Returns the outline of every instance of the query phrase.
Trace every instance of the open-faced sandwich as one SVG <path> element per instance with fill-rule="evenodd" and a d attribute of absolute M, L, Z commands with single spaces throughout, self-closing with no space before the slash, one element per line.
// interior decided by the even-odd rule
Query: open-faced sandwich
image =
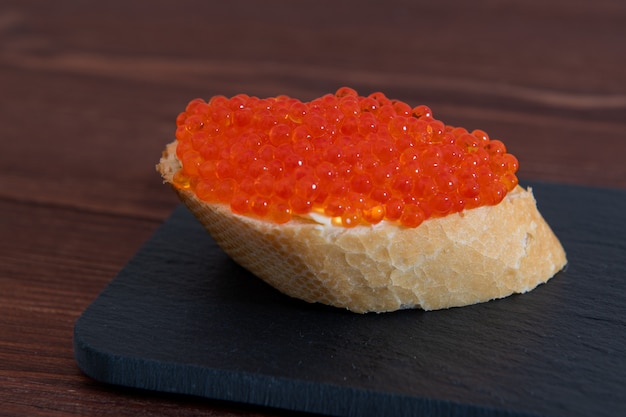
<path fill-rule="evenodd" d="M 568 262 L 561 244 L 538 211 L 532 192 L 517 185 L 518 161 L 499 140 L 491 140 L 485 132 L 449 126 L 434 118 L 428 106 L 413 107 L 379 93 L 360 96 L 352 89 L 345 87 L 306 103 L 286 96 L 261 99 L 241 94 L 233 97 L 216 96 L 207 101 L 194 99 L 177 118 L 176 140 L 165 148 L 157 169 L 225 252 L 240 265 L 285 294 L 310 302 L 318 302 L 359 312 L 384 312 L 410 308 L 429 310 L 468 305 L 529 291 L 554 276 Z"/>

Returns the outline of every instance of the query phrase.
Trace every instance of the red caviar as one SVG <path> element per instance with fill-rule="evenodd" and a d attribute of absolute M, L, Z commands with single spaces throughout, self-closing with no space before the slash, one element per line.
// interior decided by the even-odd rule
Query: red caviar
<path fill-rule="evenodd" d="M 263 99 L 240 94 L 231 98 L 217 96 L 206 102 L 200 99 L 192 100 L 176 120 L 177 156 L 183 166 L 174 177 L 175 186 L 190 188 L 204 201 L 229 204 L 234 213 L 254 216 L 278 223 L 288 222 L 293 216 L 315 212 L 330 216 L 333 224 L 353 227 L 359 224 L 376 224 L 383 220 L 395 222 L 407 227 L 416 227 L 429 217 L 438 217 L 485 205 L 498 204 L 517 184 L 518 161 L 499 140 L 490 140 L 485 131 L 448 126 L 433 118 L 431 109 L 423 104 L 412 108 L 406 103 L 389 99 L 379 92 L 363 97 L 351 88 L 342 87 L 334 94 L 328 94 L 307 103 L 285 96 Z"/>

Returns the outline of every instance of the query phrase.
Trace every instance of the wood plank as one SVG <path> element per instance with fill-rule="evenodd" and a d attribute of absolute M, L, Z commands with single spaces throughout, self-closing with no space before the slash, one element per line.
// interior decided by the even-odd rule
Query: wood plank
<path fill-rule="evenodd" d="M 7 415 L 264 415 L 276 412 L 176 398 L 159 399 L 152 395 L 101 386 L 82 376 L 73 363 L 71 348 L 71 323 L 178 203 L 174 195 L 161 182 L 153 168 L 164 144 L 173 137 L 175 115 L 194 97 L 244 92 L 264 96 L 286 93 L 306 100 L 348 84 L 365 93 L 378 90 L 413 104 L 428 103 L 437 116 L 450 123 L 481 128 L 505 142 L 521 162 L 522 178 L 626 188 L 626 168 L 621 159 L 626 147 L 626 55 L 621 52 L 626 34 L 626 3 L 609 0 L 560 0 L 495 2 L 491 0 L 431 2 L 392 0 L 383 3 L 323 0 L 309 4 L 272 0 L 268 3 L 249 0 L 216 3 L 191 0 L 146 3 L 139 0 L 96 2 L 25 0 L 4 0 L 0 6 L 0 287 L 0 404 Z"/>
<path fill-rule="evenodd" d="M 188 90 L 160 89 L 141 84 L 130 87 L 118 81 L 106 79 L 77 78 L 59 74 L 49 75 L 47 82 L 51 82 L 57 87 L 47 88 L 37 72 L 4 70 L 0 74 L 10 81 L 8 93 L 24 101 L 19 106 L 9 107 L 0 114 L 0 120 L 6 128 L 9 139 L 0 155 L 0 195 L 14 200 L 47 203 L 163 219 L 177 203 L 174 196 L 161 182 L 154 169 L 162 148 L 173 136 L 173 118 L 192 95 Z M 520 176 L 529 179 L 618 187 L 626 187 L 626 165 L 620 163 L 617 151 L 626 147 L 626 122 L 617 118 L 610 120 L 585 120 L 574 115 L 538 114 L 533 111 L 480 106 L 477 102 L 455 103 L 452 99 L 433 105 L 436 115 L 453 124 L 482 129 L 503 140 L 521 162 Z M 107 98 L 94 101 L 104 87 L 109 92 Z M 589 151 L 590 141 L 603 143 Z M 33 138 L 46 137 L 33 145 Z M 56 106 L 47 105 L 56 102 L 63 103 Z M 33 123 L 33 115 L 37 115 L 37 123 Z M 420 103 L 415 98 L 412 104 Z"/>
<path fill-rule="evenodd" d="M 152 168 L 164 143 L 173 136 L 173 119 L 190 98 L 220 93 L 232 94 L 243 91 L 265 95 L 285 93 L 308 99 L 350 82 L 366 92 L 381 89 L 412 104 L 429 103 L 437 116 L 451 123 L 480 128 L 504 140 L 523 163 L 519 174 L 525 178 L 620 187 L 626 186 L 626 166 L 615 160 L 615 148 L 624 149 L 626 94 L 625 56 L 614 53 L 625 32 L 620 23 L 625 12 L 607 3 L 577 3 L 561 13 L 555 5 L 525 4 L 449 9 L 450 3 L 416 7 L 402 2 L 391 3 L 384 19 L 373 20 L 371 5 L 356 11 L 342 6 L 323 19 L 324 8 L 296 10 L 286 4 L 281 16 L 271 15 L 261 24 L 254 18 L 260 11 L 253 2 L 236 14 L 230 2 L 212 9 L 205 23 L 173 17 L 165 5 L 156 8 L 152 19 L 136 20 L 143 6 L 130 1 L 125 15 L 110 6 L 78 6 L 73 15 L 33 2 L 11 8 L 4 18 L 0 68 L 4 94 L 13 101 L 3 101 L 0 122 L 8 139 L 1 157 L 0 194 L 14 200 L 44 202 L 164 218 L 175 202 L 160 186 Z M 240 34 L 228 42 L 202 42 L 201 31 L 207 39 L 218 39 L 223 32 Z M 607 143 L 587 152 L 588 138 L 603 138 Z M 130 35 L 139 30 L 151 40 Z M 284 20 L 290 13 L 299 17 L 294 22 Z M 291 42 L 278 41 L 287 32 Z M 568 36 L 555 36 L 557 28 Z M 527 33 L 532 18 L 533 32 Z M 170 24 L 172 31 L 161 30 Z M 77 29 L 83 36 L 72 35 Z"/>

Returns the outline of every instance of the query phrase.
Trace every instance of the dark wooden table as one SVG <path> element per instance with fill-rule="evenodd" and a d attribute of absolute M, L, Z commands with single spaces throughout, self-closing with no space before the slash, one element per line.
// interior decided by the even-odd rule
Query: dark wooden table
<path fill-rule="evenodd" d="M 626 3 L 617 0 L 415 1 L 364 2 L 360 1 L 164 1 L 110 0 L 105 2 L 5 0 L 0 5 L 0 349 L 0 415 L 31 416 L 105 415 L 126 416 L 240 416 L 285 415 L 289 413 L 213 401 L 135 391 L 102 385 L 81 374 L 72 357 L 72 331 L 75 320 L 178 203 L 172 192 L 162 184 L 154 168 L 163 146 L 173 138 L 175 117 L 191 98 L 243 92 L 259 96 L 290 95 L 307 100 L 349 84 L 365 95 L 378 90 L 414 105 L 428 103 L 437 117 L 451 124 L 481 129 L 504 141 L 521 162 L 521 178 L 626 189 Z"/>

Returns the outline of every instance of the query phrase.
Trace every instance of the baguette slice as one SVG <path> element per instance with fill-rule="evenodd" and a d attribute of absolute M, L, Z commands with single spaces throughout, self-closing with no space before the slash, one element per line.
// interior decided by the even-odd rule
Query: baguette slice
<path fill-rule="evenodd" d="M 221 204 L 209 204 L 197 198 L 191 190 L 174 187 L 180 198 L 228 255 L 239 264 L 283 293 L 308 302 L 317 302 L 350 310 L 358 313 L 391 311 L 410 308 L 433 310 L 474 304 L 529 291 L 553 277 L 567 263 L 565 253 L 559 241 L 538 211 L 532 192 L 518 186 L 498 205 L 481 207 L 440 218 L 428 219 L 416 228 L 407 228 L 384 222 L 378 225 L 347 228 L 321 224 L 309 217 L 295 218 L 287 223 L 279 225 L 249 217 L 233 214 L 228 206 Z M 157 168 L 166 183 L 172 184 L 173 175 L 181 166 L 176 156 L 176 141 L 167 146 Z"/>

